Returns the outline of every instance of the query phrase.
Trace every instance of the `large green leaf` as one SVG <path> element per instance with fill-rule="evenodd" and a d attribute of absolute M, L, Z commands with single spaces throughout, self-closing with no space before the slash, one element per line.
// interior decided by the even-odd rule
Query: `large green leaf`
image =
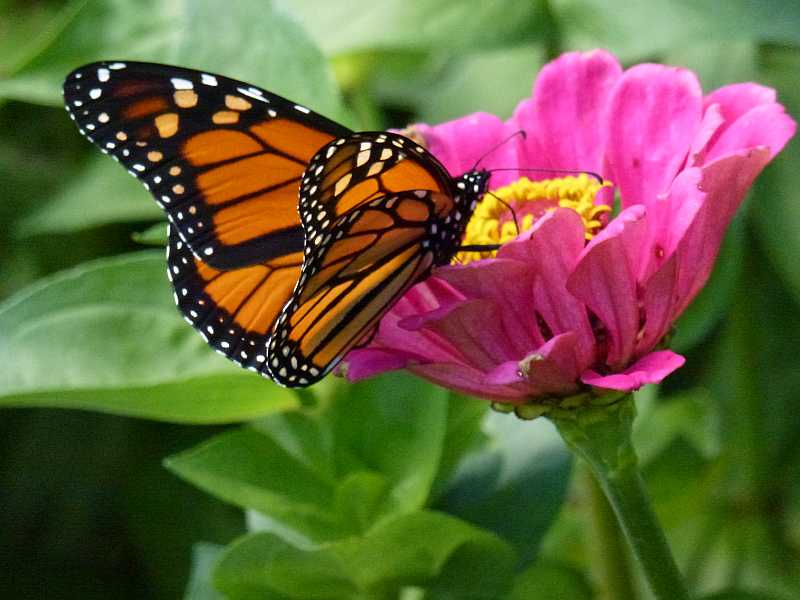
<path fill-rule="evenodd" d="M 274 532 L 300 543 L 327 541 L 367 530 L 376 522 L 397 513 L 404 513 L 421 508 L 427 499 L 439 468 L 447 425 L 447 392 L 399 374 L 390 374 L 347 388 L 322 411 L 296 412 L 270 416 L 249 427 L 219 435 L 206 443 L 170 458 L 167 466 L 188 481 L 229 502 L 258 511 L 264 519 L 257 519 L 259 529 Z"/>
<path fill-rule="evenodd" d="M 337 465 L 340 472 L 349 472 L 355 470 L 374 470 L 386 476 L 393 483 L 389 500 L 392 510 L 407 511 L 422 507 L 428 498 L 441 462 L 447 427 L 448 405 L 448 391 L 404 373 L 389 373 L 348 387 L 348 393 L 335 398 L 326 416 L 331 424 L 337 444 L 335 448 Z"/>
<path fill-rule="evenodd" d="M 166 466 L 181 477 L 224 500 L 240 506 L 254 509 L 267 516 L 284 535 L 300 541 L 333 539 L 342 534 L 334 504 L 336 481 L 329 459 L 318 462 L 310 462 L 307 456 L 293 455 L 271 437 L 252 428 L 248 427 L 219 435 L 193 449 L 172 456 L 166 462 Z M 320 430 L 301 415 L 287 416 L 286 420 L 297 425 L 291 435 L 300 435 L 303 446 L 314 446 L 319 443 Z"/>
<path fill-rule="evenodd" d="M 214 0 L 144 0 L 134 3 L 123 0 L 76 0 L 58 36 L 41 41 L 42 48 L 10 78 L 0 82 L 0 95 L 21 100 L 56 105 L 61 103 L 60 87 L 65 75 L 80 64 L 102 59 L 117 58 L 168 63 L 218 72 L 256 84 L 305 104 L 335 119 L 343 118 L 341 106 L 330 72 L 320 53 L 308 39 L 303 30 L 285 11 L 275 8 L 271 2 L 252 0 L 236 0 L 222 6 Z"/>
<path fill-rule="evenodd" d="M 53 406 L 88 409 L 179 422 L 225 422 L 246 419 L 295 406 L 298 401 L 293 393 L 240 370 L 211 351 L 189 325 L 183 322 L 174 306 L 164 272 L 163 252 L 151 251 L 88 263 L 44 280 L 10 298 L 0 308 L 0 405 L 27 406 Z"/>
<path fill-rule="evenodd" d="M 571 465 L 570 456 L 551 424 L 545 420 L 521 421 L 510 415 L 493 413 L 485 423 L 485 432 L 489 440 L 485 446 L 466 456 L 456 473 L 450 486 L 436 506 L 441 509 L 494 532 L 514 544 L 523 562 L 528 563 L 533 559 L 543 537 L 554 520 L 565 497 Z"/>
<path fill-rule="evenodd" d="M 388 520 L 363 535 L 309 549 L 297 547 L 270 533 L 257 533 L 244 537 L 229 548 L 223 556 L 215 574 L 216 587 L 233 600 L 264 598 L 290 598 L 302 600 L 381 598 L 397 597 L 400 589 L 407 586 L 431 588 L 433 598 L 493 599 L 504 596 L 513 569 L 514 557 L 511 548 L 498 538 L 454 518 L 435 512 L 415 512 Z"/>

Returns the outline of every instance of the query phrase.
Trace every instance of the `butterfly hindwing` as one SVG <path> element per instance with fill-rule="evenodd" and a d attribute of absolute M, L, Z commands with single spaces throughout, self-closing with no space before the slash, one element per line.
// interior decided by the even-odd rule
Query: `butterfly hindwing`
<path fill-rule="evenodd" d="M 348 129 L 276 95 L 246 83 L 200 71 L 146 63 L 107 61 L 84 66 L 70 74 L 64 84 L 65 105 L 82 134 L 125 166 L 148 189 L 165 212 L 178 235 L 199 259 L 219 269 L 258 263 L 303 249 L 303 235 L 297 210 L 299 184 L 310 159 L 323 145 L 350 133 Z"/>

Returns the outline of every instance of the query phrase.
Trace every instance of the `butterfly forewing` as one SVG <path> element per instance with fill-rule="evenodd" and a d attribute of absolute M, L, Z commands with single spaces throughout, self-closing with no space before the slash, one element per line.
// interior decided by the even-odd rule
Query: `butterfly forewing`
<path fill-rule="evenodd" d="M 279 313 L 290 297 L 300 273 L 302 253 L 298 252 L 252 265 L 229 270 L 217 270 L 193 255 L 186 244 L 171 229 L 167 254 L 168 275 L 175 289 L 175 301 L 186 320 L 197 329 L 209 345 L 241 366 L 264 372 L 266 357 L 266 343 Z"/>
<path fill-rule="evenodd" d="M 312 156 L 326 143 L 349 134 L 349 130 L 302 107 L 250 84 L 194 70 L 137 62 L 102 62 L 84 66 L 69 75 L 64 85 L 65 105 L 83 135 L 121 163 L 145 185 L 168 216 L 176 232 L 198 258 L 217 268 L 231 268 L 260 262 L 301 250 L 304 240 L 296 205 L 301 178 Z"/>
<path fill-rule="evenodd" d="M 438 198 L 448 205 L 436 208 L 439 215 L 453 206 L 448 200 L 454 193 L 451 179 L 444 167 L 429 153 L 414 141 L 401 135 L 389 132 L 362 132 L 332 142 L 323 148 L 313 157 L 302 182 L 299 207 L 302 221 L 307 230 L 323 230 L 338 217 L 377 198 L 389 197 L 393 194 L 416 190 L 427 190 L 439 194 Z"/>

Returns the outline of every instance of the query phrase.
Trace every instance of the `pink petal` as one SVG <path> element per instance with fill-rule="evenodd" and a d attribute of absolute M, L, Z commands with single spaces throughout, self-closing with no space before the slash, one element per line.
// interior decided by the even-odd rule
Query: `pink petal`
<path fill-rule="evenodd" d="M 576 337 L 574 333 L 568 332 L 554 337 L 532 355 L 525 358 L 521 363 L 523 371 L 527 370 L 527 380 L 543 394 L 562 394 L 576 390 L 576 378 L 584 365 L 579 365 L 576 359 Z"/>
<path fill-rule="evenodd" d="M 664 337 L 670 330 L 674 317 L 674 306 L 680 297 L 678 263 L 676 256 L 672 256 L 657 272 L 644 283 L 644 287 L 641 330 L 637 333 L 637 339 L 634 354 L 641 356 L 653 349 Z"/>
<path fill-rule="evenodd" d="M 646 221 L 647 225 L 646 240 L 639 258 L 637 277 L 639 281 L 647 280 L 671 257 L 685 232 L 693 222 L 698 211 L 705 200 L 705 193 L 701 184 L 702 170 L 696 167 L 683 170 L 673 182 L 668 192 L 659 196 L 648 208 Z"/>
<path fill-rule="evenodd" d="M 706 108 L 699 129 L 694 138 L 691 144 L 689 157 L 687 162 L 688 166 L 694 166 L 702 164 L 705 159 L 705 152 L 710 140 L 717 132 L 725 121 L 719 104 L 712 104 Z"/>
<path fill-rule="evenodd" d="M 449 342 L 458 354 L 458 360 L 454 361 L 470 366 L 486 374 L 500 363 L 509 360 L 519 360 L 520 354 L 511 342 L 508 320 L 503 318 L 503 309 L 490 300 L 484 298 L 465 301 L 449 309 L 407 319 L 401 325 L 415 331 L 428 331 Z"/>
<path fill-rule="evenodd" d="M 411 331 L 402 324 L 409 319 L 416 318 L 420 315 L 447 309 L 460 303 L 464 298 L 445 282 L 432 277 L 414 286 L 398 301 L 382 319 L 377 332 L 367 349 L 380 349 L 402 358 L 407 362 L 447 362 L 458 360 L 459 352 L 446 340 L 428 331 Z M 378 367 L 370 366 L 378 363 L 373 361 L 376 357 L 385 360 L 389 360 L 383 355 L 374 355 L 353 350 L 345 358 L 348 368 L 357 374 L 360 368 L 359 361 L 366 360 L 370 363 L 363 367 L 376 374 Z M 391 369 L 387 364 L 387 371 Z"/>
<path fill-rule="evenodd" d="M 742 151 L 738 154 L 719 159 L 702 167 L 702 179 L 698 185 L 705 194 L 699 205 L 677 212 L 680 216 L 673 225 L 676 234 L 685 227 L 684 235 L 677 237 L 674 252 L 678 261 L 677 269 L 678 279 L 672 311 L 673 320 L 681 313 L 705 284 L 710 274 L 724 235 L 729 224 L 755 178 L 769 161 L 769 151 L 765 148 Z"/>
<path fill-rule="evenodd" d="M 688 70 L 649 64 L 632 67 L 622 75 L 612 92 L 608 117 L 609 133 L 607 155 L 611 172 L 610 178 L 620 189 L 623 208 L 638 203 L 650 203 L 660 193 L 666 190 L 685 160 L 693 138 L 700 124 L 702 113 L 702 92 L 696 76 Z"/>
<path fill-rule="evenodd" d="M 584 53 L 575 52 L 564 54 L 544 67 L 535 82 L 532 99 L 524 101 L 519 105 L 512 119 L 516 127 L 530 131 L 529 140 L 524 143 L 520 159 L 521 166 L 599 171 L 601 167 L 606 131 L 597 125 L 603 121 L 611 89 L 623 71 L 614 56 L 602 49 Z"/>
<path fill-rule="evenodd" d="M 642 354 L 656 345 L 667 332 L 672 323 L 688 305 L 707 281 L 727 228 L 753 180 L 769 159 L 767 149 L 744 151 L 737 155 L 715 161 L 701 168 L 686 169 L 676 178 L 668 194 L 651 206 L 646 218 L 647 228 L 646 240 L 642 245 L 640 269 L 638 279 L 644 291 L 642 302 L 644 320 L 642 330 L 637 336 L 636 354 Z"/>
<path fill-rule="evenodd" d="M 774 103 L 772 104 L 760 105 L 747 112 L 730 125 L 716 140 L 710 143 L 705 162 L 710 162 L 716 159 L 735 153 L 740 150 L 762 146 L 769 148 L 771 158 L 775 156 L 795 133 L 796 125 L 792 118 L 786 114 L 782 105 Z"/>
<path fill-rule="evenodd" d="M 436 271 L 436 277 L 443 279 L 467 299 L 489 299 L 497 306 L 502 308 L 500 315 L 500 324 L 507 335 L 508 343 L 520 357 L 543 344 L 544 340 L 536 323 L 533 300 L 534 274 L 529 266 L 520 261 L 500 258 L 474 262 L 464 266 L 444 267 Z M 515 282 L 513 286 L 507 284 L 511 281 Z"/>
<path fill-rule="evenodd" d="M 567 290 L 566 282 L 584 248 L 584 228 L 580 217 L 570 209 L 562 208 L 548 213 L 537 222 L 534 227 L 503 247 L 497 257 L 517 260 L 527 265 L 534 275 L 533 297 L 529 309 L 544 322 L 552 335 L 570 332 L 575 333 L 578 361 L 585 367 L 595 361 L 595 348 L 594 335 L 583 303 L 578 300 Z"/>
<path fill-rule="evenodd" d="M 496 116 L 486 113 L 475 113 L 470 115 L 434 126 L 423 124 L 415 125 L 416 130 L 423 136 L 431 153 L 439 159 L 452 176 L 458 176 L 472 169 L 479 160 L 482 168 L 487 169 L 496 168 L 512 168 L 517 166 L 517 156 L 514 142 L 501 143 L 515 131 Z M 519 177 L 513 171 L 496 173 L 492 177 L 492 184 L 499 187 Z"/>
<path fill-rule="evenodd" d="M 606 362 L 612 369 L 619 369 L 629 362 L 633 352 L 639 321 L 636 272 L 645 231 L 644 206 L 634 205 L 621 213 L 587 245 L 567 282 L 567 289 L 578 299 L 585 303 L 605 326 L 608 336 L 608 350 Z"/>
<path fill-rule="evenodd" d="M 409 363 L 411 359 L 410 355 L 401 353 L 391 349 L 373 348 L 368 347 L 350 351 L 343 361 L 340 370 L 344 372 L 349 381 L 358 381 L 381 373 L 405 368 Z"/>
<path fill-rule="evenodd" d="M 535 352 L 527 356 L 521 361 L 509 361 L 500 365 L 487 375 L 486 381 L 491 384 L 498 384 L 503 385 L 526 382 L 532 387 L 531 395 L 563 394 L 568 393 L 577 389 L 576 382 L 578 373 L 575 352 L 575 335 L 571 333 L 566 333 L 554 337 Z M 526 370 L 525 374 L 521 373 L 521 369 Z"/>
<path fill-rule="evenodd" d="M 774 89 L 753 83 L 737 83 L 722 87 L 712 92 L 705 98 L 704 103 L 706 107 L 717 104 L 725 124 L 720 129 L 720 134 L 737 119 L 757 106 L 775 103 L 776 99 L 776 93 Z"/>
<path fill-rule="evenodd" d="M 521 401 L 529 397 L 530 393 L 527 386 L 501 385 L 494 385 L 487 382 L 485 373 L 471 367 L 455 363 L 450 364 L 444 363 L 434 363 L 409 367 L 410 371 L 438 385 L 484 399 L 508 402 Z"/>
<path fill-rule="evenodd" d="M 525 380 L 520 371 L 519 361 L 515 360 L 511 360 L 502 363 L 496 367 L 486 375 L 485 380 L 489 385 L 506 385 L 514 383 L 523 383 Z"/>
<path fill-rule="evenodd" d="M 629 392 L 636 390 L 647 383 L 660 383 L 664 378 L 683 365 L 685 361 L 684 357 L 668 350 L 664 350 L 651 353 L 641 358 L 637 362 L 620 373 L 604 376 L 592 370 L 586 371 L 581 377 L 581 381 L 586 384 L 595 387 Z"/>

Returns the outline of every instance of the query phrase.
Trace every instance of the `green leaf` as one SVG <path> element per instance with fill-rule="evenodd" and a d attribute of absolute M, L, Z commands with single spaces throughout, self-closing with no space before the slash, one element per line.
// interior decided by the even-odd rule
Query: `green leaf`
<path fill-rule="evenodd" d="M 145 252 L 95 261 L 55 275 L 16 294 L 0 306 L 0 406 L 51 406 L 87 409 L 177 422 L 198 423 L 231 422 L 297 406 L 297 398 L 293 393 L 240 370 L 211 351 L 188 325 L 181 320 L 170 296 L 170 286 L 165 277 L 163 252 Z"/>
<path fill-rule="evenodd" d="M 698 387 L 659 398 L 646 398 L 643 393 L 636 394 L 637 408 L 637 419 L 635 423 L 633 438 L 637 455 L 642 465 L 646 465 L 659 456 L 667 454 L 666 448 L 677 438 L 681 437 L 707 458 L 718 456 L 720 445 L 717 420 L 713 410 L 714 397 L 706 387 Z"/>
<path fill-rule="evenodd" d="M 542 538 L 554 520 L 565 498 L 571 463 L 570 456 L 551 424 L 544 420 L 522 421 L 508 415 L 490 413 L 484 429 L 490 441 L 483 448 L 468 455 L 459 468 L 449 488 L 436 507 L 496 533 L 513 544 L 525 564 L 533 560 Z"/>
<path fill-rule="evenodd" d="M 514 556 L 509 546 L 496 537 L 449 516 L 432 512 L 414 512 L 385 521 L 363 536 L 353 537 L 312 549 L 299 548 L 270 533 L 251 534 L 234 543 L 223 556 L 215 574 L 216 586 L 234 600 L 254 598 L 294 598 L 303 600 L 378 597 L 396 597 L 400 589 L 407 586 L 431 587 L 434 597 L 439 597 L 443 588 L 450 592 L 449 598 L 485 599 L 503 597 L 513 568 Z"/>
<path fill-rule="evenodd" d="M 13 2 L 6 6 L 7 2 L 1 2 L 0 7 L 0 13 L 6 13 L 4 19 L 0 20 L 0 76 L 13 72 L 19 65 L 27 60 L 45 40 L 50 38 L 58 32 L 60 23 L 71 18 L 71 14 L 75 9 L 74 3 L 59 11 L 61 3 L 49 2 Z"/>
<path fill-rule="evenodd" d="M 573 568 L 556 562 L 542 561 L 536 563 L 517 576 L 508 600 L 592 600 L 593 596 L 592 590 L 584 575 Z"/>
<path fill-rule="evenodd" d="M 329 55 L 368 50 L 405 49 L 473 49 L 483 47 L 495 47 L 530 41 L 531 37 L 541 33 L 542 12 L 541 3 L 505 0 L 488 3 L 475 0 L 444 4 L 437 0 L 418 0 L 414 2 L 391 0 L 377 3 L 365 0 L 328 4 L 323 11 L 314 0 L 294 0 L 283 4 L 296 15 L 322 49 Z"/>
<path fill-rule="evenodd" d="M 447 425 L 448 392 L 396 372 L 345 388 L 322 410 L 271 415 L 249 427 L 219 435 L 206 443 L 170 458 L 166 465 L 186 480 L 231 503 L 260 512 L 266 519 L 259 522 L 259 529 L 274 532 L 302 543 L 326 541 L 365 531 L 381 519 L 419 509 L 425 504 L 439 468 Z"/>
<path fill-rule="evenodd" d="M 216 544 L 204 543 L 200 542 L 194 545 L 192 553 L 192 560 L 190 576 L 184 596 L 184 600 L 224 600 L 223 596 L 214 589 L 212 581 L 213 569 L 224 548 Z"/>
<path fill-rule="evenodd" d="M 290 530 L 298 541 L 333 539 L 342 534 L 335 510 L 336 481 L 327 461 L 320 463 L 309 462 L 305 456 L 294 456 L 269 436 L 249 427 L 221 434 L 193 449 L 175 455 L 164 461 L 167 467 L 181 477 L 215 496 L 242 507 L 252 508 L 267 516 L 283 530 Z M 318 442 L 320 431 L 308 421 L 296 429 L 303 432 L 305 444 L 313 445 Z M 306 420 L 302 415 L 293 415 L 288 421 Z"/>
<path fill-rule="evenodd" d="M 162 222 L 151 226 L 143 231 L 132 233 L 132 239 L 139 244 L 157 246 L 162 248 L 166 246 L 168 239 L 168 230 L 167 223 Z"/>
<path fill-rule="evenodd" d="M 415 510 L 423 506 L 429 495 L 440 464 L 447 425 L 448 391 L 405 373 L 389 373 L 351 386 L 346 393 L 335 398 L 327 413 L 336 443 L 336 462 L 340 472 L 368 470 L 378 471 L 390 480 L 392 487 L 386 512 Z"/>
<path fill-rule="evenodd" d="M 435 500 L 445 491 L 455 470 L 467 453 L 480 447 L 487 439 L 480 428 L 490 407 L 486 401 L 451 392 L 449 399 L 447 421 L 443 451 L 438 470 L 431 494 L 431 500 Z"/>
<path fill-rule="evenodd" d="M 16 233 L 19 237 L 52 233 L 66 233 L 116 222 L 156 221 L 163 218 L 163 213 L 155 204 L 150 196 L 134 178 L 124 176 L 119 166 L 106 157 L 97 156 L 51 200 L 24 218 L 17 224 Z"/>
<path fill-rule="evenodd" d="M 256 84 L 309 106 L 334 119 L 343 119 L 342 108 L 331 74 L 320 53 L 308 39 L 303 30 L 287 13 L 267 1 L 241 0 L 226 4 L 223 11 L 215 0 L 179 1 L 143 0 L 134 4 L 123 0 L 75 1 L 73 15 L 61 27 L 60 34 L 49 40 L 13 77 L 0 81 L 0 95 L 20 100 L 56 105 L 61 105 L 60 87 L 65 75 L 80 64 L 102 59 L 117 58 L 174 64 L 222 73 Z"/>

